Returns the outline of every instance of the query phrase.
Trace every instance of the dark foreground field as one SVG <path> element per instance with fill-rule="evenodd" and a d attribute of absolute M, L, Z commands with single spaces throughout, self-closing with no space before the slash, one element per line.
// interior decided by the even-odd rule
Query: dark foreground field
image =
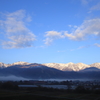
<path fill-rule="evenodd" d="M 100 87 L 99 83 L 93 82 L 95 83 L 91 82 L 86 83 L 88 82 L 83 83 L 85 82 L 79 82 L 78 86 L 74 89 L 71 88 L 71 84 L 72 84 L 74 82 L 70 82 L 72 83 L 70 84 L 65 85 L 69 88 L 65 89 L 52 88 L 44 87 L 40 86 L 42 85 L 37 85 L 37 87 L 20 87 L 18 86 L 19 82 L 1 82 L 0 85 L 0 100 L 100 100 Z M 88 84 L 88 87 L 84 87 L 87 86 L 84 84 Z M 20 84 L 25 84 L 25 82 L 23 83 L 21 82 Z M 28 82 L 27 84 L 29 84 Z M 94 84 L 96 85 L 93 85 Z"/>
<path fill-rule="evenodd" d="M 97 94 L 93 93 L 68 93 L 65 91 L 38 91 L 40 90 L 36 91 L 21 90 L 13 91 L 15 90 L 0 90 L 0 100 L 100 100 L 100 95 L 98 92 Z"/>

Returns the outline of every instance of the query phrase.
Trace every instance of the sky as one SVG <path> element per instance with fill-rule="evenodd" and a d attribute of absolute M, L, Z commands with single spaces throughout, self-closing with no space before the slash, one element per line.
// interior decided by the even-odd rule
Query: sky
<path fill-rule="evenodd" d="M 42 63 L 40 64 L 47 63 L 70 63 L 68 62 L 79 63 L 91 64 L 93 63 L 100 62 L 100 0 L 0 0 L 0 62 L 7 63 L 5 64 L 21 61 L 32 63 Z"/>

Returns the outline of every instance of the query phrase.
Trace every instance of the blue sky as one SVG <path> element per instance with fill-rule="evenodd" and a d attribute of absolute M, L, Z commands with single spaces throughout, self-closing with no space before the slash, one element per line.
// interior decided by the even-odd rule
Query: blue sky
<path fill-rule="evenodd" d="M 12 63 L 19 61 L 23 61 L 31 63 L 68 63 L 70 62 L 77 63 L 81 62 L 87 64 L 91 64 L 96 62 L 100 62 L 100 0 L 0 0 L 0 62 L 7 63 L 5 64 Z"/>

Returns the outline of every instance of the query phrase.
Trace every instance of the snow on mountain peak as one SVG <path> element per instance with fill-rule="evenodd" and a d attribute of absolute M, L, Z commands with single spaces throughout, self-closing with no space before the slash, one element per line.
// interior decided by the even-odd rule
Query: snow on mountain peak
<path fill-rule="evenodd" d="M 2 68 L 11 66 L 16 65 L 29 65 L 31 63 L 25 62 L 19 61 L 21 62 L 17 62 L 10 64 L 5 64 L 1 62 L 0 63 L 0 67 Z"/>
<path fill-rule="evenodd" d="M 78 63 L 76 64 L 71 62 L 69 63 L 64 64 L 58 63 L 49 63 L 43 64 L 43 65 L 54 68 L 64 71 L 79 71 L 84 69 L 90 67 L 90 66 L 83 63 Z"/>
<path fill-rule="evenodd" d="M 5 63 L 0 62 L 0 68 L 7 67 L 7 64 L 3 64 Z"/>
<path fill-rule="evenodd" d="M 89 65 L 92 67 L 95 67 L 100 69 L 100 63 L 94 63 Z"/>
<path fill-rule="evenodd" d="M 18 61 L 20 62 L 16 62 L 11 65 L 29 65 L 31 63 L 26 62 Z"/>

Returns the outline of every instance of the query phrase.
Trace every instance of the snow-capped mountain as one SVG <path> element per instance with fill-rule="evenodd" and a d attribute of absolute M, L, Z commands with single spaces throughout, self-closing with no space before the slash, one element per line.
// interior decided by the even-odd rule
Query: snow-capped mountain
<path fill-rule="evenodd" d="M 100 69 L 100 63 L 94 63 L 89 65 L 92 67 L 95 67 Z"/>
<path fill-rule="evenodd" d="M 0 63 L 0 77 L 5 76 L 12 76 L 21 77 L 29 79 L 100 79 L 100 63 L 96 63 L 89 65 L 87 65 L 83 63 L 76 63 L 76 64 L 71 62 L 69 63 L 64 64 L 62 63 L 51 63 L 41 64 L 35 63 L 19 62 L 15 62 L 17 63 L 9 64 Z"/>
<path fill-rule="evenodd" d="M 71 62 L 69 63 L 64 64 L 58 63 L 49 63 L 43 64 L 43 65 L 54 68 L 64 71 L 78 71 L 86 69 L 86 68 L 95 67 L 99 69 L 100 69 L 100 63 L 96 63 L 88 65 L 83 63 L 76 63 L 76 64 Z"/>
<path fill-rule="evenodd" d="M 1 62 L 0 63 L 0 67 L 3 68 L 15 65 L 29 65 L 31 63 L 25 62 L 19 61 L 21 62 L 17 62 L 10 64 L 5 64 Z"/>
<path fill-rule="evenodd" d="M 18 61 L 20 62 L 16 62 L 10 65 L 29 65 L 31 63 L 26 62 Z"/>
<path fill-rule="evenodd" d="M 8 65 L 1 62 L 0 63 L 0 68 L 3 68 L 8 66 Z"/>
<path fill-rule="evenodd" d="M 68 63 L 66 67 L 62 69 L 64 70 L 62 71 L 67 71 L 68 67 L 69 68 L 73 71 L 79 71 L 84 69 L 90 67 L 90 66 L 83 63 L 79 63 L 75 64 L 73 63 Z"/>
<path fill-rule="evenodd" d="M 91 67 L 92 66 L 88 65 L 81 63 L 79 63 L 75 64 L 71 62 L 66 64 L 56 63 L 51 63 L 43 64 L 43 65 L 54 68 L 64 71 L 79 71 L 84 69 L 87 68 Z"/>
<path fill-rule="evenodd" d="M 12 66 L 17 65 L 28 65 L 28 69 L 29 67 L 40 66 L 47 66 L 48 67 L 57 69 L 63 71 L 80 71 L 86 69 L 86 68 L 95 67 L 99 69 L 100 69 L 100 63 L 96 63 L 88 65 L 83 63 L 76 63 L 76 64 L 71 62 L 69 63 L 63 64 L 65 63 L 47 63 L 43 64 L 33 63 L 24 62 L 20 61 L 21 62 L 17 62 L 10 64 L 5 64 L 1 62 L 0 63 L 0 67 L 3 68 Z"/>

